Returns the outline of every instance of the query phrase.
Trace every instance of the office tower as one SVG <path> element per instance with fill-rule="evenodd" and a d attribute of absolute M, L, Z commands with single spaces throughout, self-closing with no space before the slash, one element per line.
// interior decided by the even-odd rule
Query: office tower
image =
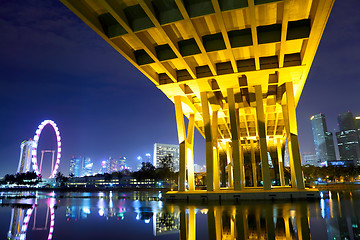
<path fill-rule="evenodd" d="M 20 153 L 20 157 L 18 166 L 17 173 L 24 173 L 30 171 L 31 167 L 32 154 L 34 141 L 31 138 L 30 140 L 22 142 L 20 147 L 21 149 Z"/>
<path fill-rule="evenodd" d="M 98 173 L 98 174 L 102 174 L 107 173 L 107 165 L 108 161 L 104 160 L 101 162 L 101 167 Z"/>
<path fill-rule="evenodd" d="M 145 156 L 145 162 L 151 162 L 151 154 L 150 153 L 146 153 Z"/>
<path fill-rule="evenodd" d="M 360 145 L 360 116 L 356 116 L 358 117 L 355 117 L 355 126 L 357 130 L 358 134 L 359 143 Z"/>
<path fill-rule="evenodd" d="M 179 170 L 179 146 L 177 145 L 163 144 L 159 143 L 155 143 L 154 146 L 153 165 L 156 167 L 160 167 L 160 160 L 166 156 L 170 154 L 173 158 L 173 167 L 175 172 Z"/>
<path fill-rule="evenodd" d="M 126 157 L 119 157 L 118 166 L 119 170 L 118 168 L 119 171 L 123 170 L 127 168 L 126 165 Z"/>
<path fill-rule="evenodd" d="M 109 158 L 107 161 L 107 170 L 106 172 L 111 174 L 111 173 L 119 171 L 118 170 L 118 163 L 117 159 L 110 157 Z"/>
<path fill-rule="evenodd" d="M 321 114 L 318 114 L 311 117 L 312 127 L 313 134 L 315 147 L 317 160 L 319 166 L 322 165 L 326 164 L 327 161 L 332 161 L 336 160 L 335 148 L 334 147 L 333 135 L 332 133 L 327 131 L 327 127 L 326 122 L 325 115 Z"/>
<path fill-rule="evenodd" d="M 358 132 L 355 126 L 355 120 L 356 120 L 351 112 L 347 112 L 338 115 L 339 132 L 336 133 L 337 140 L 340 157 L 340 160 L 344 160 L 353 161 L 354 166 L 360 166 L 360 152 L 359 139 Z"/>
<path fill-rule="evenodd" d="M 309 152 L 304 152 L 303 155 L 303 159 L 302 157 L 304 165 L 310 165 L 318 167 L 319 166 L 318 163 L 316 155 Z"/>
<path fill-rule="evenodd" d="M 71 175 L 75 177 L 81 177 L 82 163 L 81 157 L 77 157 L 73 156 L 70 160 L 70 166 L 69 175 Z"/>
<path fill-rule="evenodd" d="M 85 158 L 83 159 L 82 168 L 82 176 L 91 176 L 93 172 L 92 173 L 93 169 L 93 163 L 90 158 Z"/>

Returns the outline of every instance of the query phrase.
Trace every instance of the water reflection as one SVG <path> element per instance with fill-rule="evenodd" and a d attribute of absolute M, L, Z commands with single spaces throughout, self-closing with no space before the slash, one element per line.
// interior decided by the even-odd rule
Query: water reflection
<path fill-rule="evenodd" d="M 201 202 L 195 204 L 179 203 L 167 203 L 160 200 L 162 192 L 136 192 L 130 193 L 108 192 L 98 193 L 78 193 L 44 194 L 23 202 L 13 202 L 8 239 L 25 240 L 28 234 L 29 239 L 52 239 L 52 235 L 63 234 L 64 230 L 68 228 L 70 223 L 78 226 L 95 222 L 101 228 L 109 225 L 114 231 L 114 238 L 116 238 L 116 230 L 125 231 L 126 238 L 130 239 L 143 229 L 152 229 L 150 233 L 141 239 L 151 239 L 155 236 L 171 236 L 171 239 L 191 240 L 198 239 L 300 239 L 360 239 L 359 198 L 359 192 L 324 192 L 320 200 L 312 202 L 245 202 L 233 203 L 229 202 L 220 204 Z M 70 233 L 66 240 L 75 239 L 76 232 L 65 231 Z M 92 237 L 92 229 L 82 229 L 88 232 L 88 239 L 97 239 Z M 128 230 L 126 226 L 131 226 L 134 231 Z M 131 225 L 120 224 L 120 222 L 127 223 Z M 38 232 L 43 232 L 40 238 Z M 31 236 L 27 232 L 31 232 Z"/>
<path fill-rule="evenodd" d="M 9 231 L 7 235 L 8 239 L 25 240 L 31 217 L 33 216 L 33 224 L 32 231 L 41 231 L 48 230 L 48 234 L 47 239 L 50 240 L 52 239 L 55 221 L 55 212 L 54 208 L 55 204 L 55 198 L 50 198 L 47 202 L 46 215 L 44 223 L 40 223 L 42 227 L 38 227 L 39 222 L 37 222 L 38 218 L 38 210 L 37 199 L 34 200 L 34 204 L 30 205 L 28 203 L 22 204 L 24 203 L 16 204 L 12 210 Z"/>

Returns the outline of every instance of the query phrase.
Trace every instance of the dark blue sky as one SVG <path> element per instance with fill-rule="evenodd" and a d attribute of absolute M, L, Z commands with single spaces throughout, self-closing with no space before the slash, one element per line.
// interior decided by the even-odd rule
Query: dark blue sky
<path fill-rule="evenodd" d="M 60 169 L 67 175 L 71 156 L 76 155 L 91 157 L 95 163 L 95 171 L 99 168 L 100 161 L 111 156 L 115 157 L 126 156 L 131 164 L 138 155 L 144 155 L 148 152 L 152 153 L 154 142 L 177 144 L 177 138 L 173 105 L 152 83 L 61 3 L 55 0 L 47 1 L 34 0 L 10 1 L 1 0 L 0 5 L 0 132 L 0 176 L 15 172 L 17 167 L 21 142 L 32 137 L 38 125 L 45 119 L 52 119 L 58 124 L 62 138 L 63 152 Z M 349 110 L 355 114 L 360 115 L 360 69 L 359 65 L 360 59 L 360 3 L 356 0 L 338 1 L 334 6 L 305 86 L 297 111 L 301 152 L 314 152 L 310 116 L 321 112 L 326 115 L 329 131 L 337 130 L 336 115 Z M 205 162 L 204 140 L 197 133 L 196 140 L 195 162 L 201 164 Z M 56 140 L 44 135 L 39 142 L 46 145 Z M 44 133 L 51 136 L 51 130 L 45 128 Z"/>

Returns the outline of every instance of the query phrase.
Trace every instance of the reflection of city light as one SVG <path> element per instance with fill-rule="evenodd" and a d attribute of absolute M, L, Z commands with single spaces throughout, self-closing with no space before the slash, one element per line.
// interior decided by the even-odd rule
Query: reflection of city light
<path fill-rule="evenodd" d="M 136 220 L 140 220 L 141 216 L 140 218 L 140 213 L 137 213 Z"/>
<path fill-rule="evenodd" d="M 208 213 L 208 209 L 202 209 L 199 211 L 203 214 L 207 214 Z"/>
<path fill-rule="evenodd" d="M 146 219 L 144 220 L 146 224 L 150 223 L 150 219 Z"/>
<path fill-rule="evenodd" d="M 86 207 L 85 207 L 82 209 L 84 213 L 88 214 L 92 213 L 90 211 L 90 208 Z"/>
<path fill-rule="evenodd" d="M 98 212 L 99 216 L 104 216 L 104 209 L 102 208 L 100 208 Z"/>
<path fill-rule="evenodd" d="M 324 219 L 325 217 L 325 201 L 326 200 L 322 199 L 320 201 L 321 215 Z"/>

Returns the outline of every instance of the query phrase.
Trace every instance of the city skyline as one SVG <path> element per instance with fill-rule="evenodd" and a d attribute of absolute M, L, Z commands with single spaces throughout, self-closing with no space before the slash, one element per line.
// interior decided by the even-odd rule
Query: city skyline
<path fill-rule="evenodd" d="M 35 1 L 24 4 L 20 7 L 11 2 L 4 4 L 0 11 L 0 21 L 7 36 L 0 40 L 1 92 L 2 128 L 0 156 L 1 169 L 0 176 L 16 171 L 20 143 L 32 137 L 39 123 L 48 118 L 57 122 L 63 139 L 63 154 L 60 165 L 60 171 L 64 172 L 69 166 L 69 161 L 72 155 L 86 155 L 97 161 L 113 156 L 123 155 L 135 160 L 139 154 L 150 152 L 154 142 L 177 144 L 177 137 L 175 125 L 175 115 L 172 103 L 141 74 L 101 39 L 89 28 L 70 12 L 59 2 L 44 3 Z M 312 138 L 310 116 L 323 112 L 328 118 L 328 131 L 333 132 L 337 130 L 336 115 L 349 110 L 358 117 L 360 110 L 355 100 L 360 86 L 355 80 L 359 72 L 355 65 L 359 57 L 355 55 L 358 51 L 360 34 L 353 31 L 360 22 L 360 18 L 356 14 L 359 9 L 354 1 L 343 2 L 337 1 L 334 6 L 298 106 L 298 126 L 301 152 L 315 152 Z M 196 132 L 195 149 L 195 163 L 203 165 L 205 161 L 205 141 Z M 136 100 L 127 102 L 134 94 L 138 94 Z M 346 24 L 337 19 L 346 19 Z"/>

